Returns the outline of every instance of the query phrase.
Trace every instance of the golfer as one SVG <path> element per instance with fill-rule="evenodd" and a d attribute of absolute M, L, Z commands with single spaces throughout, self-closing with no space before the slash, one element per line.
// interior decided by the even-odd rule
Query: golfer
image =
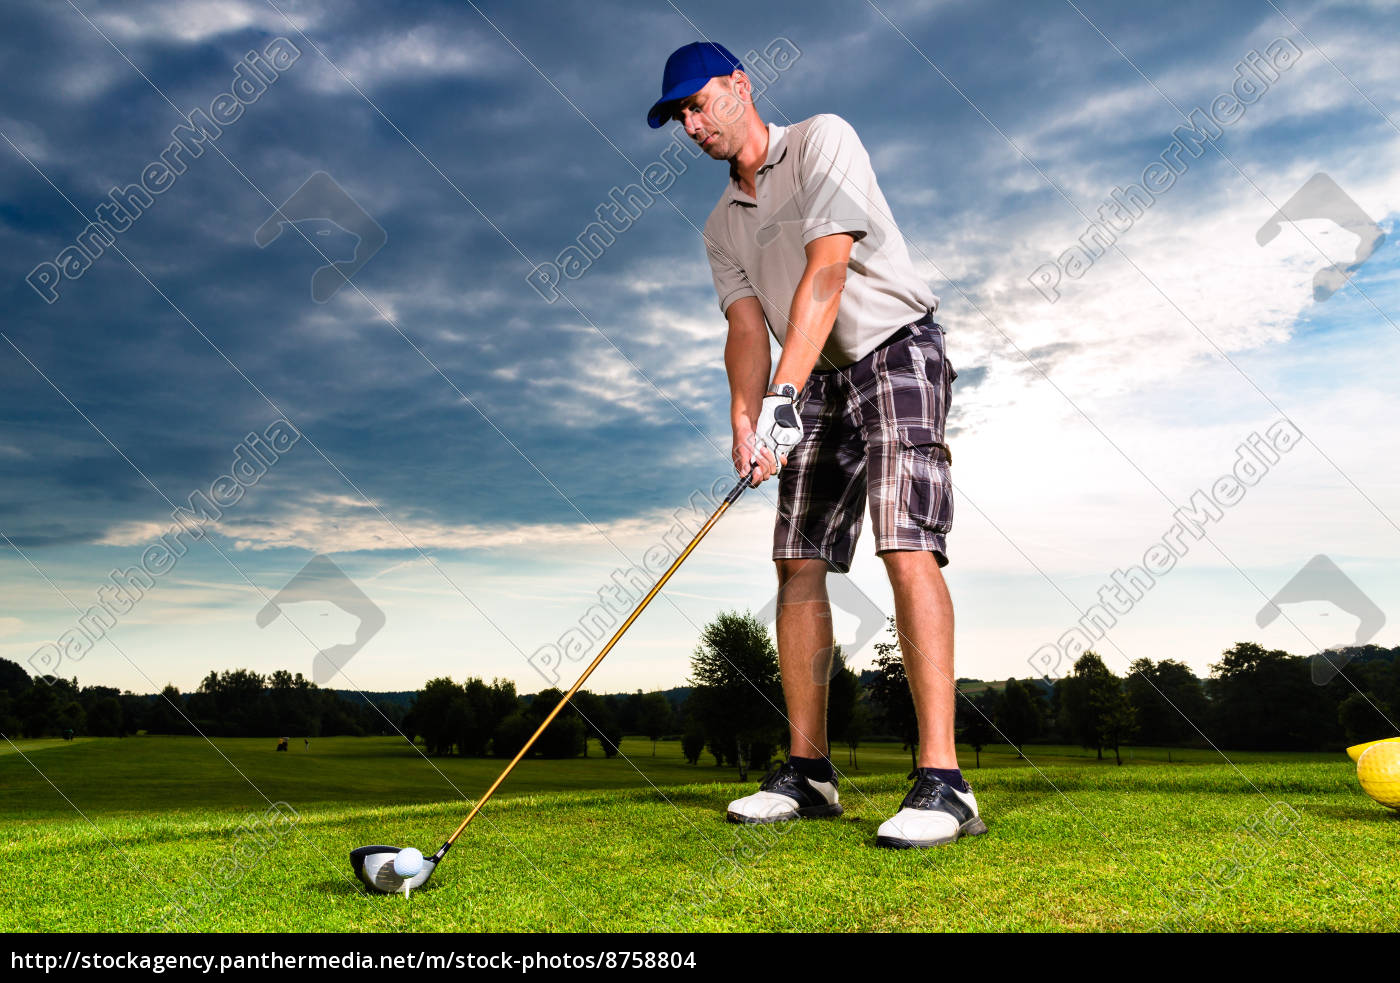
<path fill-rule="evenodd" d="M 757 484 L 778 475 L 778 503 L 773 552 L 779 582 L 777 635 L 783 690 L 791 729 L 790 756 L 754 793 L 728 804 L 731 822 L 762 823 L 842 814 L 826 730 L 826 705 L 833 636 L 826 582 L 827 571 L 848 572 L 868 502 L 876 543 L 893 589 L 899 640 L 919 722 L 919 764 L 900 810 L 878 828 L 877 844 L 889 847 L 932 847 L 985 831 L 972 791 L 960 773 L 954 746 L 953 609 L 942 574 L 953 511 L 945 421 L 954 371 L 945 358 L 943 328 L 932 319 L 939 300 L 915 271 L 860 139 L 846 120 L 822 114 L 786 127 L 763 122 L 754 106 L 751 82 L 738 60 L 719 43 L 701 42 L 675 50 L 665 65 L 661 97 L 647 115 L 653 129 L 675 119 L 709 156 L 728 163 L 729 179 L 703 231 L 719 303 L 728 323 L 725 362 L 730 386 L 734 465 Z M 769 330 L 782 348 L 775 370 L 770 357 Z"/>

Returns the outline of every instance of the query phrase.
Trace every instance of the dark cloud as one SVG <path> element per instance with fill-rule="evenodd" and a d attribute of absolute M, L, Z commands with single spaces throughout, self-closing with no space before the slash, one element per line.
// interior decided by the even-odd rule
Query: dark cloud
<path fill-rule="evenodd" d="M 988 371 L 988 366 L 974 366 L 970 367 L 957 369 L 958 375 L 954 385 L 955 394 L 964 393 L 981 385 L 986 379 Z"/>
<path fill-rule="evenodd" d="M 669 9 L 618 4 L 482 5 L 520 54 L 472 9 L 456 4 L 295 4 L 315 42 L 362 85 L 392 126 L 289 27 L 260 13 L 249 27 L 201 34 L 160 6 L 82 5 L 182 112 L 204 107 L 229 86 L 239 58 L 284 33 L 303 54 L 216 142 L 200 157 L 117 243 L 160 289 L 158 293 L 112 251 L 46 306 L 23 278 L 74 238 L 85 222 L 47 182 L 51 181 L 88 215 L 114 185 L 130 184 L 167 146 L 180 115 L 68 6 L 36 2 L 9 6 L 4 51 L 11 84 L 0 102 L 0 127 L 33 158 L 43 177 L 7 145 L 0 149 L 0 290 L 7 336 L 132 459 L 129 466 L 9 345 L 0 345 L 0 402 L 13 455 L 0 454 L 5 531 L 20 543 L 77 542 L 127 520 L 159 521 L 170 509 L 134 468 L 178 501 L 226 470 L 235 443 L 284 412 L 355 484 L 393 514 L 421 514 L 449 523 L 544 522 L 613 518 L 680 501 L 727 467 L 727 393 L 722 362 L 723 329 L 697 233 L 724 182 L 724 167 L 703 158 L 648 208 L 562 299 L 550 305 L 525 283 L 530 269 L 568 246 L 614 189 L 634 181 L 670 138 L 643 125 L 668 51 L 695 38 L 695 28 Z M 1025 202 L 987 182 L 983 161 L 1010 154 L 1000 138 L 868 7 L 835 3 L 681 5 L 696 22 L 742 54 L 784 35 L 804 54 L 769 91 L 763 113 L 777 122 L 833 111 L 853 121 L 870 147 L 911 145 L 881 177 L 897 217 L 937 262 L 940 225 L 956 215 L 999 219 Z M 978 6 L 927 11 L 888 4 L 885 11 L 989 114 L 1013 132 L 1082 99 L 1110 58 L 1073 13 L 988 16 Z M 347 287 L 322 306 L 310 299 L 320 243 L 338 259 L 345 240 L 291 229 L 262 249 L 252 235 L 314 171 L 327 171 L 389 237 Z M 349 495 L 349 486 L 308 444 L 287 458 L 248 514 L 256 520 L 307 494 Z M 1147 65 L 1184 56 L 1172 33 L 1160 52 L 1137 52 Z M 1065 342 L 1031 353 L 1048 368 L 1073 349 Z M 671 328 L 682 317 L 714 325 L 709 338 Z M 986 378 L 984 365 L 961 370 L 964 395 Z M 1108 8 L 1087 11 L 1108 28 L 1127 15 Z M 949 317 L 974 317 L 945 289 Z M 667 284 L 654 292 L 636 290 L 639 278 Z"/>

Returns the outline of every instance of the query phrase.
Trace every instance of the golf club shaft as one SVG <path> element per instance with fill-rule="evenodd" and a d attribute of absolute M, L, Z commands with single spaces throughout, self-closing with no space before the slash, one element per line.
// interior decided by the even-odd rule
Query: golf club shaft
<path fill-rule="evenodd" d="M 550 724 L 563 709 L 651 601 L 724 513 L 742 494 L 749 485 L 750 477 L 745 474 L 690 542 L 641 601 L 574 684 L 554 708 L 476 804 L 461 824 L 447 840 L 442 848 L 443 852 L 453 844 Z"/>

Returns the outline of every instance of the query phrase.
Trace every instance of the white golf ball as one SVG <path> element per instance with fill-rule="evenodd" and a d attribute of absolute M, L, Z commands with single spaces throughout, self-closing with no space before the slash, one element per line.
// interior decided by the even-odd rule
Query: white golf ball
<path fill-rule="evenodd" d="M 414 848 L 404 848 L 395 855 L 393 865 L 395 873 L 402 878 L 409 879 L 418 875 L 422 870 L 424 858 L 421 852 Z"/>

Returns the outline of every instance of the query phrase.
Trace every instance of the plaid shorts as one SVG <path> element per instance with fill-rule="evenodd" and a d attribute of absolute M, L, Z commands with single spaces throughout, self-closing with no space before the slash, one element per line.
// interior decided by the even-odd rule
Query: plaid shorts
<path fill-rule="evenodd" d="M 779 474 L 779 494 L 773 559 L 823 558 L 835 572 L 849 572 L 868 500 L 878 553 L 909 550 L 933 552 L 939 566 L 947 566 L 946 540 L 953 518 L 951 455 L 943 436 L 952 380 L 958 375 L 945 358 L 943 329 L 929 314 L 859 361 L 845 368 L 813 373 L 798 399 L 804 434 Z"/>

